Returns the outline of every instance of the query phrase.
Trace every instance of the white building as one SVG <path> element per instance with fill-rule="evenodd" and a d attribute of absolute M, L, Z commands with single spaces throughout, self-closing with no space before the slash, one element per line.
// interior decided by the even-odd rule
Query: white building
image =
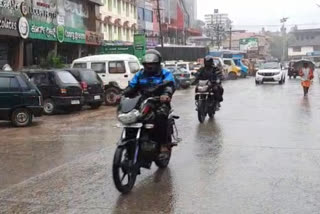
<path fill-rule="evenodd" d="M 120 43 L 133 42 L 133 37 L 137 29 L 137 11 L 136 4 L 135 0 L 103 0 L 105 5 L 100 8 L 101 17 L 102 21 L 102 32 L 104 35 L 104 40 L 107 42 L 116 42 Z"/>

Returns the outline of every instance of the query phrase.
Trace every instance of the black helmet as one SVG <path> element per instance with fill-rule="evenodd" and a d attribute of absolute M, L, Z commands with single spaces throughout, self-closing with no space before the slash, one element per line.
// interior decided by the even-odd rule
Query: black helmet
<path fill-rule="evenodd" d="M 146 51 L 146 53 L 142 61 L 142 63 L 144 66 L 144 71 L 147 76 L 151 76 L 158 75 L 161 73 L 161 65 L 162 57 L 160 53 L 156 50 L 153 49 L 151 50 Z"/>
<path fill-rule="evenodd" d="M 149 49 L 151 50 L 147 50 L 145 55 L 142 61 L 143 64 L 152 63 L 158 63 L 160 64 L 162 60 L 162 56 L 161 55 L 159 51 L 158 53 L 158 51 L 154 49 Z"/>
<path fill-rule="evenodd" d="M 214 66 L 214 60 L 212 56 L 209 55 L 205 57 L 204 60 L 205 67 L 210 67 Z"/>

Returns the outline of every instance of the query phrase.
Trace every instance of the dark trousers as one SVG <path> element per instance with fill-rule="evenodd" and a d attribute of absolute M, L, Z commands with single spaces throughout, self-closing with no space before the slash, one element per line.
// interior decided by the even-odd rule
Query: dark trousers
<path fill-rule="evenodd" d="M 170 113 L 171 108 L 169 104 L 161 104 L 157 110 L 156 111 L 155 126 L 156 126 L 154 130 L 155 131 L 154 136 L 156 141 L 161 144 L 168 144 L 168 117 Z"/>

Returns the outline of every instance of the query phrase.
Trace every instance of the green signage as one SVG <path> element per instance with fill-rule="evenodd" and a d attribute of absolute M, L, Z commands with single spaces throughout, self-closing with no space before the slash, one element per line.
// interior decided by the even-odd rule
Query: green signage
<path fill-rule="evenodd" d="M 84 30 L 71 28 L 71 27 L 58 26 L 51 24 L 40 22 L 31 21 L 29 22 L 30 28 L 30 33 L 29 38 L 33 39 L 37 39 L 53 41 L 57 41 L 61 43 L 64 42 L 81 44 L 85 44 L 86 42 L 86 34 Z"/>
<path fill-rule="evenodd" d="M 57 33 L 56 26 L 52 24 L 46 23 L 37 22 L 33 21 L 29 21 L 30 31 L 29 38 L 34 39 L 48 40 L 53 41 L 57 41 Z"/>
<path fill-rule="evenodd" d="M 134 49 L 135 55 L 141 62 L 145 54 L 146 48 L 146 38 L 144 34 L 135 34 L 134 37 Z"/>
<path fill-rule="evenodd" d="M 134 47 L 132 46 L 103 46 L 102 48 L 101 46 L 100 53 L 103 54 L 129 54 L 134 55 Z"/>
<path fill-rule="evenodd" d="M 65 33 L 64 42 L 75 43 L 81 44 L 85 44 L 86 42 L 86 34 L 84 30 L 72 28 L 70 27 L 65 27 Z"/>

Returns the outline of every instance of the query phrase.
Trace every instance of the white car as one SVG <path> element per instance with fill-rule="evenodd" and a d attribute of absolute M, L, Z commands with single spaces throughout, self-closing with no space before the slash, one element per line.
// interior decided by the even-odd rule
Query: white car
<path fill-rule="evenodd" d="M 261 63 L 259 70 L 257 71 L 255 79 L 257 85 L 258 84 L 262 84 L 265 82 L 277 82 L 280 84 L 284 84 L 286 79 L 286 70 L 283 70 L 280 63 L 276 62 L 267 62 L 262 64 Z"/>

